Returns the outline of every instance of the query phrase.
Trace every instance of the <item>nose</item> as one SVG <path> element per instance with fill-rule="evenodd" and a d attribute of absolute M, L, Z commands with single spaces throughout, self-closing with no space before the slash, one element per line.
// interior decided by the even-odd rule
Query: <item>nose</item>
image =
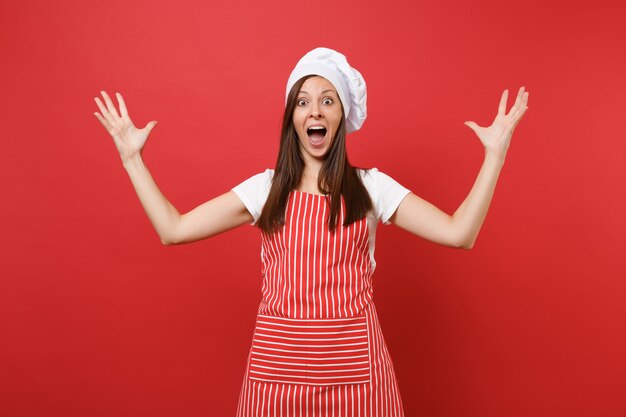
<path fill-rule="evenodd" d="M 311 109 L 310 116 L 316 118 L 323 117 L 319 104 L 315 103 L 311 106 Z"/>

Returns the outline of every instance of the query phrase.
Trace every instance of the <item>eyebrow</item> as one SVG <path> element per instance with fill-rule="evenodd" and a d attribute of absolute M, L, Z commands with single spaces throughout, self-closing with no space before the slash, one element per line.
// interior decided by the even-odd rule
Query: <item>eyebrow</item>
<path fill-rule="evenodd" d="M 324 94 L 328 92 L 335 92 L 334 90 L 328 89 L 321 92 L 323 93 L 320 94 Z M 301 90 L 300 89 L 300 93 L 310 94 L 307 91 Z"/>

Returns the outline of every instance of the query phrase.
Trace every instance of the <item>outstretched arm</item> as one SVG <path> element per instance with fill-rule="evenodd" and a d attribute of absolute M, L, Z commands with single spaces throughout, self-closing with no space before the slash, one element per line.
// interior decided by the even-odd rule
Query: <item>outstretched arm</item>
<path fill-rule="evenodd" d="M 102 114 L 95 112 L 94 114 L 106 129 L 113 139 L 120 155 L 123 165 L 129 176 L 141 203 L 148 217 L 159 236 L 162 243 L 167 245 L 191 242 L 212 236 L 241 225 L 252 222 L 253 218 L 239 198 L 231 191 L 215 198 L 182 215 L 178 211 L 161 192 L 141 157 L 141 152 L 152 129 L 157 121 L 151 121 L 142 129 L 137 129 L 129 117 L 123 98 L 118 92 L 117 97 L 120 110 L 119 114 L 109 96 L 103 91 L 104 105 L 99 98 L 94 98 Z"/>
<path fill-rule="evenodd" d="M 165 245 L 169 245 L 187 243 L 211 237 L 239 226 L 251 223 L 253 218 L 237 195 L 233 191 L 229 191 L 198 206 L 185 214 L 181 214 L 166 198 L 159 189 L 139 155 L 128 160 L 124 165 L 142 205 L 161 241 Z"/>
<path fill-rule="evenodd" d="M 490 127 L 481 127 L 473 122 L 465 122 L 477 135 L 485 147 L 485 158 L 477 178 L 469 194 L 452 216 L 447 214 L 428 202 L 411 193 L 406 196 L 390 220 L 394 224 L 408 231 L 426 239 L 447 246 L 468 249 L 472 248 L 483 223 L 491 201 L 500 171 L 503 165 L 513 132 L 527 109 L 528 94 L 522 86 L 519 91 L 515 102 L 509 113 L 505 115 L 508 95 L 508 90 L 503 91 L 496 118 Z"/>

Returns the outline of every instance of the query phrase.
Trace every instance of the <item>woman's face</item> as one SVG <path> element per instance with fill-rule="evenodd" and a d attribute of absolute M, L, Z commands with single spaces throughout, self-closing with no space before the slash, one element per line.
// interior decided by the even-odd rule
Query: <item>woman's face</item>
<path fill-rule="evenodd" d="M 297 96 L 296 103 L 293 113 L 293 123 L 299 139 L 300 150 L 305 162 L 315 159 L 321 160 L 325 157 L 336 134 L 343 116 L 341 102 L 334 86 L 326 79 L 320 76 L 314 76 L 304 82 Z"/>

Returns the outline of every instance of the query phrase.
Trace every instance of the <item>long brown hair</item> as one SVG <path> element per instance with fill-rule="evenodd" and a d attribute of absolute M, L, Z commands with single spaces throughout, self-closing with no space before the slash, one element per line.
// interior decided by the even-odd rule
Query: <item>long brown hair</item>
<path fill-rule="evenodd" d="M 337 220 L 341 206 L 341 195 L 345 198 L 346 214 L 343 226 L 347 226 L 352 223 L 363 218 L 373 206 L 369 195 L 359 176 L 355 167 L 351 166 L 348 160 L 346 148 L 346 132 L 345 121 L 342 116 L 339 127 L 328 151 L 319 174 L 317 184 L 319 190 L 326 194 L 326 200 L 330 207 L 330 213 L 328 217 L 329 229 L 334 232 L 337 226 Z M 301 87 L 306 80 L 316 75 L 308 75 L 297 81 L 292 88 L 288 96 L 283 117 L 279 151 L 275 170 L 269 194 L 258 221 L 257 226 L 263 231 L 269 234 L 277 231 L 283 226 L 287 202 L 290 192 L 296 189 L 301 180 L 304 165 L 304 161 L 301 155 L 297 133 L 293 124 L 293 113 L 296 103 L 296 99 Z"/>

